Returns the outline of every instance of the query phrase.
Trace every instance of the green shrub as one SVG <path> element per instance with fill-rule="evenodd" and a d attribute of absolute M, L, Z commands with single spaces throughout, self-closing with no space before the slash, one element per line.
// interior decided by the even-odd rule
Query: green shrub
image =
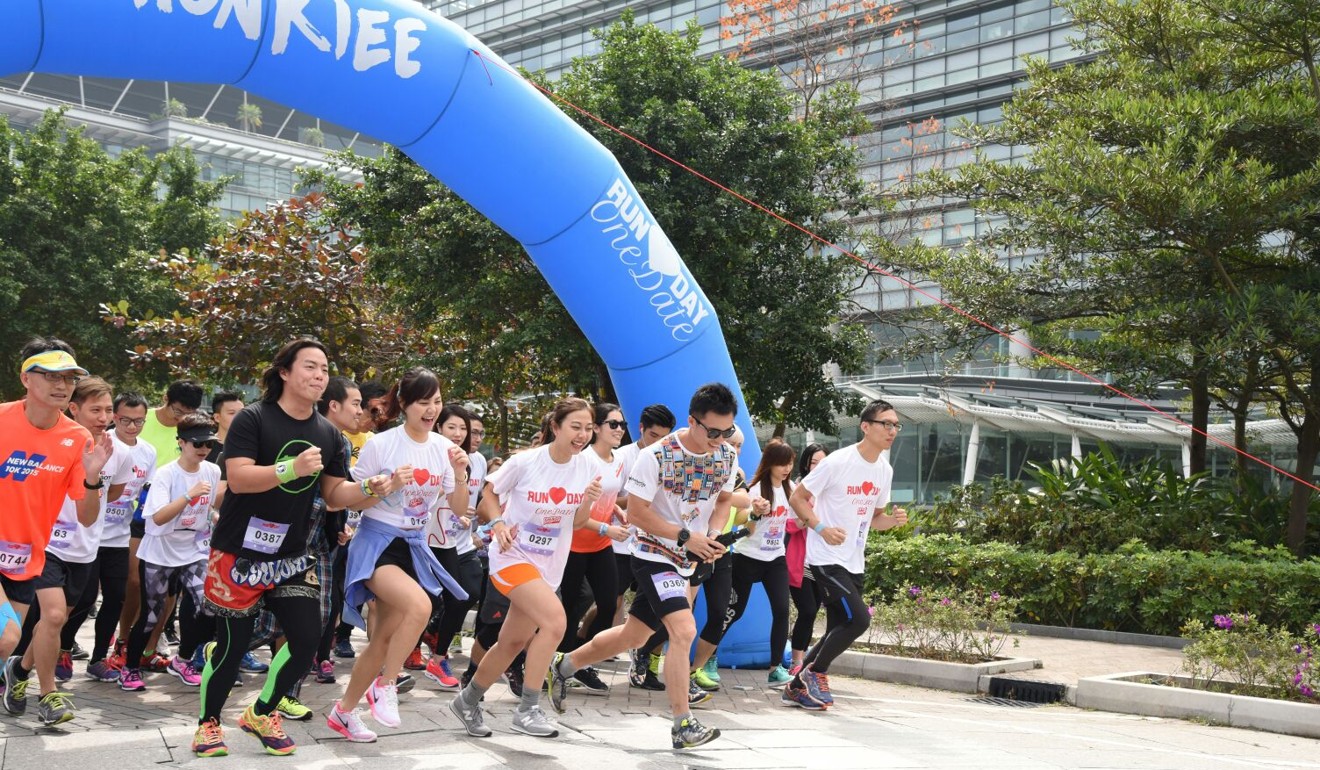
<path fill-rule="evenodd" d="M 873 536 L 867 550 L 867 590 L 886 595 L 915 584 L 933 590 L 996 592 L 1017 599 L 1021 622 L 1176 636 L 1188 620 L 1207 620 L 1223 612 L 1249 612 L 1268 625 L 1303 628 L 1320 619 L 1320 559 L 1297 560 L 1283 548 L 1268 549 L 1240 543 L 1225 552 L 1155 551 L 1138 542 L 1126 543 L 1113 552 L 1084 554 L 1063 550 L 1044 552 L 999 542 L 970 543 L 955 535 L 923 535 L 900 540 Z"/>
<path fill-rule="evenodd" d="M 1017 602 L 996 592 L 986 594 L 974 591 L 952 592 L 925 591 L 921 586 L 914 585 L 896 590 L 889 598 L 873 593 L 867 597 L 873 614 L 868 641 L 892 654 L 929 659 L 974 663 L 996 660 L 1010 639 L 1015 647 L 1018 640 L 1009 635 L 1009 625 L 1015 613 Z"/>
<path fill-rule="evenodd" d="M 1313 666 L 1314 646 L 1320 637 L 1320 624 L 1314 625 L 1303 634 L 1294 634 L 1283 628 L 1272 628 L 1246 612 L 1215 616 L 1212 627 L 1199 620 L 1191 621 L 1183 628 L 1183 635 L 1192 642 L 1184 649 L 1184 667 L 1193 678 L 1193 685 L 1201 689 L 1221 689 L 1223 681 L 1229 683 L 1228 691 L 1245 695 L 1311 702 L 1320 701 L 1320 670 Z"/>

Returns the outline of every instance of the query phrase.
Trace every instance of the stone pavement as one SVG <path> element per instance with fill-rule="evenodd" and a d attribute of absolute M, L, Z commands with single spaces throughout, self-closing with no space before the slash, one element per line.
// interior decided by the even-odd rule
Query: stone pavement
<path fill-rule="evenodd" d="M 698 716 L 723 731 L 722 739 L 695 750 L 671 751 L 664 694 L 629 689 L 622 662 L 603 665 L 599 673 L 613 688 L 608 698 L 571 694 L 559 739 L 543 740 L 515 734 L 507 726 L 514 701 L 500 684 L 488 693 L 488 722 L 496 731 L 491 739 L 466 737 L 446 707 L 450 697 L 424 678 L 402 701 L 403 727 L 395 730 L 374 727 L 382 736 L 376 744 L 349 744 L 325 727 L 323 715 L 340 690 L 351 661 L 340 661 L 341 685 L 305 684 L 302 699 L 319 713 L 311 722 L 284 724 L 300 745 L 296 756 L 279 758 L 264 755 L 256 741 L 236 728 L 238 711 L 259 691 L 259 676 L 236 689 L 225 717 L 231 756 L 207 760 L 194 758 L 189 751 L 199 693 L 165 674 L 147 675 L 148 691 L 132 694 L 83 678 L 84 662 L 75 662 L 75 679 L 67 685 L 79 709 L 79 718 L 57 730 L 40 728 L 33 717 L 0 717 L 1 769 L 77 770 L 171 766 L 246 768 L 256 766 L 306 770 L 329 768 L 562 768 L 569 770 L 752 768 L 1149 768 L 1320 768 L 1320 741 L 1179 721 L 1086 711 L 1062 705 L 1036 706 L 834 676 L 838 706 L 824 714 L 781 707 L 777 692 L 762 687 L 764 672 L 722 670 L 726 687 Z M 1082 676 L 1136 669 L 1167 670 L 1178 653 L 1154 648 L 1034 638 L 1019 645 L 1017 655 L 1045 658 L 1046 667 Z"/>

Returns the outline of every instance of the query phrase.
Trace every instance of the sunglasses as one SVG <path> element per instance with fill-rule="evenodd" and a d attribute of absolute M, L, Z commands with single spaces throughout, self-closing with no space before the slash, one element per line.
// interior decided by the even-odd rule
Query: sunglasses
<path fill-rule="evenodd" d="M 193 440 L 188 442 L 196 449 L 204 449 L 213 450 L 218 446 L 218 442 L 214 440 Z"/>
<path fill-rule="evenodd" d="M 707 426 L 694 416 L 693 419 L 696 424 L 705 430 L 707 438 L 713 440 L 719 438 L 723 438 L 728 439 L 735 435 L 737 430 L 736 425 L 724 430 L 714 429 Z"/>
<path fill-rule="evenodd" d="M 626 427 L 626 422 L 623 420 L 606 420 L 597 424 L 603 427 L 607 426 L 611 429 L 622 429 Z"/>

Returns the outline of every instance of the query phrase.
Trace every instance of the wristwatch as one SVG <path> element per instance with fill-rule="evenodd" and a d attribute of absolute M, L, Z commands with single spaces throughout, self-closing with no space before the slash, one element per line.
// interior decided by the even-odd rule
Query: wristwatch
<path fill-rule="evenodd" d="M 282 479 L 289 470 L 289 464 L 286 462 L 278 462 L 275 466 L 275 473 L 278 478 Z"/>
<path fill-rule="evenodd" d="M 678 534 L 676 540 L 677 544 L 680 548 L 684 546 L 690 537 L 691 533 L 687 528 L 682 528 Z"/>
<path fill-rule="evenodd" d="M 98 490 L 104 488 L 104 480 L 98 476 L 98 480 L 96 484 L 89 484 L 84 478 L 83 483 L 84 487 L 89 490 Z"/>

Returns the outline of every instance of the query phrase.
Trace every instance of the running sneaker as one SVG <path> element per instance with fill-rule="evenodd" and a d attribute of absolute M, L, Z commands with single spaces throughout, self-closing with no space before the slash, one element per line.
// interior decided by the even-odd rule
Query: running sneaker
<path fill-rule="evenodd" d="M 462 636 L 461 633 L 456 633 L 450 643 L 448 650 L 449 654 L 463 654 Z"/>
<path fill-rule="evenodd" d="M 546 679 L 546 684 L 549 690 L 550 703 L 556 712 L 561 714 L 565 712 L 564 704 L 567 694 L 567 678 L 560 673 L 560 665 L 566 654 L 557 652 L 552 660 Z"/>
<path fill-rule="evenodd" d="M 168 644 L 174 646 L 179 645 L 180 641 L 175 623 L 172 621 L 164 627 L 163 637 Z"/>
<path fill-rule="evenodd" d="M 329 660 L 323 660 L 319 665 L 316 672 L 315 679 L 317 683 L 329 684 L 336 683 L 335 667 L 333 661 Z"/>
<path fill-rule="evenodd" d="M 673 749 L 693 748 L 714 740 L 721 735 L 718 729 L 705 727 L 694 717 L 690 715 L 683 719 L 679 726 L 671 727 L 671 737 Z"/>
<path fill-rule="evenodd" d="M 695 680 L 690 679 L 689 694 L 689 705 L 694 707 L 702 705 L 713 699 L 713 695 L 710 692 L 703 689 L 696 684 Z"/>
<path fill-rule="evenodd" d="M 217 718 L 213 717 L 200 724 L 195 733 L 191 748 L 195 756 L 204 758 L 226 756 L 228 752 L 224 739 L 223 730 Z"/>
<path fill-rule="evenodd" d="M 377 740 L 377 734 L 366 727 L 357 709 L 348 712 L 342 711 L 337 701 L 327 717 L 327 726 L 350 742 L 363 743 L 371 743 Z"/>
<path fill-rule="evenodd" d="M 400 726 L 401 722 L 398 711 L 398 692 L 396 683 L 382 684 L 379 676 L 366 691 L 366 696 L 373 718 L 379 723 L 387 727 L 396 728 Z"/>
<path fill-rule="evenodd" d="M 514 662 L 505 672 L 504 676 L 508 687 L 512 695 L 516 697 L 521 697 L 524 685 L 524 676 L 521 668 Z"/>
<path fill-rule="evenodd" d="M 74 719 L 74 708 L 71 694 L 56 690 L 41 697 L 37 710 L 38 720 L 43 724 L 49 726 L 58 725 Z"/>
<path fill-rule="evenodd" d="M 643 686 L 644 676 L 647 670 L 646 662 L 637 649 L 631 649 L 628 651 L 631 662 L 629 669 L 629 683 L 631 687 L 640 688 Z"/>
<path fill-rule="evenodd" d="M 769 671 L 767 682 L 768 686 L 772 688 L 777 688 L 785 686 L 788 682 L 792 681 L 793 677 L 782 665 L 777 665 Z"/>
<path fill-rule="evenodd" d="M 432 656 L 439 654 L 444 654 L 439 649 L 440 642 L 436 633 L 428 631 L 422 634 L 421 643 L 431 650 Z"/>
<path fill-rule="evenodd" d="M 420 644 L 407 656 L 403 665 L 403 669 L 414 670 L 424 670 L 427 665 L 423 657 Z"/>
<path fill-rule="evenodd" d="M 21 656 L 11 656 L 6 661 L 3 668 L 3 674 L 6 686 L 3 695 L 3 706 L 8 713 L 16 716 L 24 714 L 26 710 L 26 692 L 28 685 L 28 679 L 17 679 L 16 670 L 21 663 Z"/>
<path fill-rule="evenodd" d="M 395 685 L 399 694 L 404 694 L 410 692 L 416 686 L 416 680 L 412 675 L 405 673 L 400 673 L 396 678 Z"/>
<path fill-rule="evenodd" d="M 277 710 L 265 716 L 255 713 L 255 704 L 250 704 L 239 718 L 239 725 L 243 731 L 250 733 L 260 740 L 267 753 L 278 756 L 290 755 L 296 751 L 296 744 L 282 729 L 282 718 Z"/>
<path fill-rule="evenodd" d="M 425 676 L 438 684 L 442 690 L 457 690 L 460 686 L 459 680 L 453 676 L 447 656 L 440 656 L 432 655 L 426 666 Z"/>
<path fill-rule="evenodd" d="M 484 713 L 479 705 L 470 707 L 465 704 L 461 694 L 451 701 L 449 707 L 452 713 L 462 722 L 467 733 L 474 737 L 488 737 L 492 734 L 492 730 L 484 724 Z"/>
<path fill-rule="evenodd" d="M 465 687 L 469 684 L 476 672 L 477 668 L 477 664 L 470 663 L 468 668 L 463 673 L 460 677 L 460 686 Z"/>
<path fill-rule="evenodd" d="M 63 683 L 71 680 L 73 675 L 73 658 L 70 650 L 61 650 L 58 655 L 54 671 L 54 675 L 57 682 Z"/>
<path fill-rule="evenodd" d="M 704 669 L 698 669 L 690 673 L 690 680 L 698 687 L 706 691 L 718 691 L 720 688 L 720 684 L 711 680 L 705 673 Z"/>
<path fill-rule="evenodd" d="M 204 671 L 209 655 L 209 650 L 214 643 L 209 643 L 205 645 L 198 645 L 195 649 L 191 661 L 194 668 L 200 673 Z"/>
<path fill-rule="evenodd" d="M 802 668 L 802 663 L 798 662 L 793 664 L 789 669 L 789 674 L 795 677 L 801 672 Z"/>
<path fill-rule="evenodd" d="M 269 665 L 257 659 L 255 655 L 252 651 L 248 651 L 243 657 L 240 663 L 239 669 L 241 673 L 261 674 L 269 671 Z"/>
<path fill-rule="evenodd" d="M 660 692 L 665 690 L 666 686 L 656 673 L 648 669 L 645 674 L 641 685 L 641 689 L 649 691 Z"/>
<path fill-rule="evenodd" d="M 107 665 L 118 672 L 126 666 L 126 645 L 116 641 L 113 646 L 113 650 L 106 658 Z"/>
<path fill-rule="evenodd" d="M 588 666 L 575 672 L 568 680 L 568 685 L 581 689 L 585 694 L 592 695 L 605 696 L 609 694 L 610 688 L 600 678 L 597 671 L 592 667 Z"/>
<path fill-rule="evenodd" d="M 345 658 L 354 658 L 356 654 L 349 638 L 336 639 L 336 641 L 333 652 L 336 657 Z"/>
<path fill-rule="evenodd" d="M 75 641 L 70 651 L 73 660 L 88 660 L 90 657 L 90 652 L 83 648 L 79 643 Z"/>
<path fill-rule="evenodd" d="M 512 727 L 514 731 L 536 737 L 552 738 L 558 736 L 558 727 L 553 721 L 549 719 L 539 705 L 535 705 L 525 710 L 519 708 L 514 711 L 512 721 Z"/>
<path fill-rule="evenodd" d="M 833 701 L 832 697 L 829 693 L 828 680 L 825 676 L 817 673 L 809 667 L 805 667 L 798 675 L 798 679 L 810 698 L 824 707 L 831 705 Z"/>
<path fill-rule="evenodd" d="M 816 702 L 809 696 L 804 688 L 794 686 L 790 683 L 781 692 L 781 697 L 780 701 L 782 705 L 790 707 L 796 707 L 814 711 L 820 711 L 824 710 L 824 706 Z"/>
<path fill-rule="evenodd" d="M 303 705 L 298 699 L 291 695 L 287 695 L 282 697 L 277 705 L 276 710 L 285 718 L 300 721 L 310 720 L 313 714 L 312 710 Z"/>
<path fill-rule="evenodd" d="M 146 689 L 140 669 L 133 669 L 125 668 L 120 670 L 119 679 L 119 686 L 121 690 L 131 692 L 142 691 Z"/>
<path fill-rule="evenodd" d="M 190 660 L 186 660 L 176 655 L 171 659 L 167 671 L 186 685 L 194 687 L 200 686 L 202 677 L 200 672 L 197 671 Z"/>
<path fill-rule="evenodd" d="M 712 654 L 705 664 L 702 669 L 708 679 L 718 685 L 722 682 L 718 670 L 717 654 Z"/>
<path fill-rule="evenodd" d="M 102 660 L 89 664 L 86 670 L 86 676 L 93 681 L 104 682 L 117 682 L 119 678 L 119 670 L 111 667 L 109 660 Z"/>
<path fill-rule="evenodd" d="M 154 652 L 149 655 L 143 655 L 140 660 L 140 669 L 146 671 L 154 673 L 162 673 L 167 671 L 169 666 L 169 659 L 157 652 Z"/>

